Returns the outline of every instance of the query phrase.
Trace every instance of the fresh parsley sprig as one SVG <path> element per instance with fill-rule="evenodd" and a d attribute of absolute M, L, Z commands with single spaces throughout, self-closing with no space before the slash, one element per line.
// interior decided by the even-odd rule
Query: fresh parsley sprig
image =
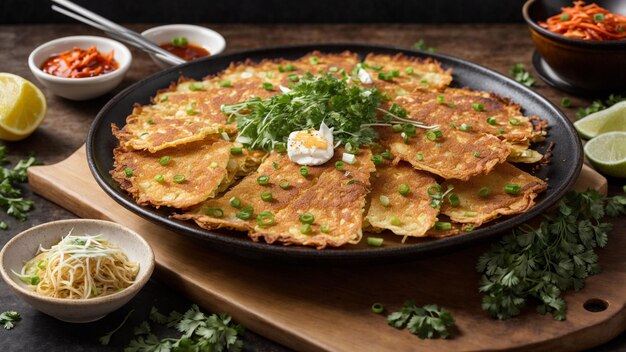
<path fill-rule="evenodd" d="M 9 330 L 13 328 L 14 328 L 16 323 L 21 320 L 21 317 L 19 313 L 15 311 L 6 311 L 0 314 L 0 323 L 3 327 L 4 329 Z"/>
<path fill-rule="evenodd" d="M 518 63 L 510 67 L 509 71 L 511 75 L 516 81 L 521 83 L 531 88 L 536 82 L 535 78 L 526 70 L 524 64 Z"/>
<path fill-rule="evenodd" d="M 167 338 L 161 339 L 152 333 L 149 324 L 146 320 L 133 330 L 136 336 L 124 350 L 126 352 L 150 352 L 157 351 L 162 352 L 213 351 L 217 352 L 228 351 L 240 351 L 244 345 L 240 337 L 244 331 L 243 327 L 232 322 L 231 317 L 224 314 L 218 314 L 207 315 L 199 310 L 198 306 L 194 304 L 188 311 L 183 314 L 172 312 L 167 316 L 161 313 L 153 307 L 150 314 L 150 321 L 169 326 L 175 326 L 177 330 L 183 334 L 180 338 Z"/>
<path fill-rule="evenodd" d="M 525 224 L 504 237 L 479 259 L 477 269 L 482 275 L 479 291 L 484 293 L 482 307 L 494 317 L 500 319 L 507 319 L 518 315 L 525 303 L 537 302 L 537 311 L 542 314 L 550 312 L 556 320 L 566 320 L 567 304 L 561 295 L 563 291 L 570 289 L 578 290 L 583 287 L 586 277 L 600 272 L 597 255 L 594 250 L 598 247 L 605 247 L 612 224 L 602 221 L 605 215 L 614 216 L 626 214 L 626 196 L 617 196 L 606 198 L 596 190 L 589 190 L 585 192 L 570 192 L 560 202 L 557 214 L 547 216 L 536 228 Z"/>
<path fill-rule="evenodd" d="M 411 301 L 406 301 L 400 311 L 389 314 L 387 318 L 389 325 L 393 326 L 399 329 L 407 327 L 410 332 L 422 339 L 431 339 L 437 337 L 446 338 L 450 336 L 449 328 L 455 325 L 455 321 L 450 312 L 443 308 L 436 305 L 425 305 L 421 307 L 416 306 L 415 302 Z"/>
<path fill-rule="evenodd" d="M 27 169 L 31 166 L 41 164 L 35 157 L 31 156 L 25 160 L 21 160 L 12 168 L 0 167 L 0 207 L 9 215 L 21 221 L 26 220 L 26 212 L 32 210 L 33 206 L 33 201 L 25 199 L 21 196 L 21 191 L 16 184 L 27 182 Z M 8 164 L 7 151 L 5 146 L 0 146 L 0 165 Z M 4 230 L 8 228 L 8 224 L 4 221 L 0 221 L 0 229 Z"/>

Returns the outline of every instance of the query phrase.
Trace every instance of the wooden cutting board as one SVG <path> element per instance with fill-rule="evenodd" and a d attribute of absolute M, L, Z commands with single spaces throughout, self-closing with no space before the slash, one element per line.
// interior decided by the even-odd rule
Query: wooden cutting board
<path fill-rule="evenodd" d="M 210 311 L 225 312 L 250 329 L 296 350 L 371 351 L 435 350 L 440 351 L 520 349 L 547 350 L 561 349 L 576 350 L 594 346 L 609 340 L 626 328 L 626 230 L 623 222 L 612 231 L 608 247 L 599 252 L 603 273 L 589 278 L 586 287 L 578 292 L 568 292 L 565 297 L 569 305 L 568 320 L 561 322 L 536 314 L 532 308 L 516 318 L 506 321 L 492 320 L 481 308 L 481 296 L 477 290 L 479 277 L 474 268 L 480 254 L 487 250 L 487 245 L 474 246 L 445 256 L 423 259 L 408 263 L 370 266 L 358 265 L 288 265 L 260 263 L 222 254 L 211 249 L 201 242 L 169 231 L 139 217 L 116 203 L 99 188 L 88 169 L 83 147 L 68 159 L 55 165 L 29 168 L 29 181 L 34 191 L 81 217 L 111 220 L 126 225 L 144 236 L 154 249 L 157 263 L 157 279 L 181 292 Z M 421 304 L 436 303 L 449 309 L 456 319 L 458 327 L 450 340 L 421 340 L 406 330 L 398 330 L 387 325 L 385 316 L 369 312 L 373 302 L 381 302 L 390 311 L 397 310 L 407 298 Z M 594 187 L 606 192 L 606 180 L 589 168 L 584 168 L 577 185 L 578 190 Z M 589 312 L 583 306 L 590 300 L 601 300 L 609 306 L 602 312 Z"/>

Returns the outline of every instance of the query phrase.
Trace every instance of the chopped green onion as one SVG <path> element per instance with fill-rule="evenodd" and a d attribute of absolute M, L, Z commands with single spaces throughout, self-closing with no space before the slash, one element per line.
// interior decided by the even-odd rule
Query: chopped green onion
<path fill-rule="evenodd" d="M 264 82 L 261 87 L 266 90 L 269 91 L 274 91 L 274 87 L 271 83 L 267 82 Z"/>
<path fill-rule="evenodd" d="M 272 212 L 266 211 L 262 211 L 264 212 L 260 212 L 257 216 L 257 225 L 263 227 L 270 226 L 274 224 L 275 223 L 274 219 L 274 215 Z"/>
<path fill-rule="evenodd" d="M 337 161 L 335 164 L 335 168 L 338 170 L 343 170 L 344 168 L 344 162 L 342 161 Z"/>
<path fill-rule="evenodd" d="M 185 176 L 181 174 L 178 174 L 173 177 L 173 182 L 177 183 L 181 183 L 185 182 Z"/>
<path fill-rule="evenodd" d="M 441 185 L 437 184 L 433 184 L 435 185 L 431 185 L 427 190 L 427 192 L 430 196 L 439 195 L 440 195 L 442 191 L 442 189 Z"/>
<path fill-rule="evenodd" d="M 237 209 L 241 207 L 241 200 L 237 197 L 232 197 L 229 201 L 230 206 L 234 207 L 232 208 L 237 208 Z"/>
<path fill-rule="evenodd" d="M 503 129 L 499 129 L 498 132 L 500 134 L 504 134 L 505 132 L 505 130 Z"/>
<path fill-rule="evenodd" d="M 220 87 L 232 87 L 232 82 L 229 80 L 224 80 L 219 83 Z"/>
<path fill-rule="evenodd" d="M 200 82 L 193 82 L 189 84 L 189 90 L 194 91 L 205 91 L 205 89 L 202 83 Z"/>
<path fill-rule="evenodd" d="M 302 176 L 307 177 L 309 174 L 309 170 L 308 166 L 301 166 L 300 169 L 300 173 Z"/>
<path fill-rule="evenodd" d="M 288 78 L 291 82 L 295 82 L 299 81 L 299 75 L 297 74 L 290 74 L 289 73 Z"/>
<path fill-rule="evenodd" d="M 329 226 L 327 225 L 324 225 L 320 226 L 320 231 L 323 233 L 328 233 L 329 231 Z"/>
<path fill-rule="evenodd" d="M 416 157 L 418 161 L 423 161 L 423 154 L 420 152 L 418 152 L 417 155 L 417 157 Z"/>
<path fill-rule="evenodd" d="M 277 162 L 273 162 L 272 165 L 275 170 L 278 170 L 279 168 L 279 164 Z"/>
<path fill-rule="evenodd" d="M 402 195 L 407 195 L 409 193 L 410 189 L 408 185 L 404 183 L 403 183 L 398 186 L 398 192 Z"/>
<path fill-rule="evenodd" d="M 565 108 L 567 108 L 571 106 L 571 100 L 567 97 L 563 97 L 561 101 L 561 106 Z"/>
<path fill-rule="evenodd" d="M 473 156 L 477 158 L 481 158 L 481 156 L 480 152 L 474 152 Z"/>
<path fill-rule="evenodd" d="M 346 184 L 349 185 L 355 184 L 357 182 L 353 179 L 351 179 L 347 181 Z"/>
<path fill-rule="evenodd" d="M 484 198 L 488 197 L 491 193 L 491 189 L 488 187 L 482 187 L 478 192 L 479 197 Z"/>
<path fill-rule="evenodd" d="M 317 57 L 313 56 L 309 58 L 309 62 L 313 65 L 315 65 L 319 64 L 319 59 Z"/>
<path fill-rule="evenodd" d="M 155 123 L 154 122 L 152 118 L 148 118 L 147 121 L 147 123 L 151 125 Z"/>
<path fill-rule="evenodd" d="M 300 227 L 300 232 L 303 234 L 307 234 L 311 232 L 312 230 L 312 228 L 310 224 L 305 224 Z"/>
<path fill-rule="evenodd" d="M 251 218 L 252 218 L 254 210 L 253 209 L 251 206 L 248 205 L 241 208 L 241 210 L 235 214 L 236 217 L 242 220 L 248 220 Z"/>
<path fill-rule="evenodd" d="M 478 215 L 478 212 L 472 211 L 465 211 L 464 214 L 464 216 L 469 217 L 474 217 Z"/>
<path fill-rule="evenodd" d="M 299 218 L 299 221 L 306 224 L 311 224 L 313 223 L 315 219 L 313 214 L 309 212 L 304 212 L 306 213 L 301 214 Z"/>
<path fill-rule="evenodd" d="M 295 70 L 295 66 L 292 64 L 287 64 L 285 67 L 285 71 L 290 72 Z"/>
<path fill-rule="evenodd" d="M 175 37 L 171 40 L 171 44 L 176 47 L 179 47 L 184 46 L 188 44 L 188 41 L 186 37 Z"/>
<path fill-rule="evenodd" d="M 456 207 L 460 205 L 460 200 L 458 195 L 454 193 L 450 193 L 448 196 L 448 200 L 450 204 L 452 207 Z"/>
<path fill-rule="evenodd" d="M 379 197 L 379 201 L 384 207 L 388 207 L 390 205 L 390 201 L 388 197 L 384 195 L 382 195 Z"/>
<path fill-rule="evenodd" d="M 521 189 L 520 185 L 512 183 L 509 183 L 511 184 L 507 184 L 504 188 L 504 191 L 509 194 L 514 195 L 518 195 L 521 190 Z"/>
<path fill-rule="evenodd" d="M 442 132 L 438 129 L 434 129 L 427 132 L 426 133 L 426 138 L 431 141 L 436 141 L 443 137 L 443 136 Z"/>
<path fill-rule="evenodd" d="M 495 125 L 497 124 L 497 120 L 496 118 L 492 116 L 493 117 L 488 117 L 487 119 L 487 123 L 491 125 Z"/>
<path fill-rule="evenodd" d="M 219 164 L 216 162 L 211 162 L 210 167 L 211 168 L 217 168 Z"/>
<path fill-rule="evenodd" d="M 442 95 L 438 95 L 436 99 L 438 100 L 436 101 L 440 104 L 443 104 L 445 100 L 445 97 Z"/>
<path fill-rule="evenodd" d="M 188 103 L 185 108 L 188 115 L 195 115 L 199 113 L 198 111 L 194 109 L 194 106 L 197 104 L 195 103 L 197 102 L 193 101 L 189 103 Z"/>
<path fill-rule="evenodd" d="M 479 112 L 484 111 L 484 105 L 481 103 L 474 103 L 473 102 L 472 107 L 474 110 Z"/>
<path fill-rule="evenodd" d="M 159 102 L 166 102 L 169 98 L 169 96 L 167 95 L 165 95 L 161 98 L 160 98 Z"/>
<path fill-rule="evenodd" d="M 388 160 L 392 160 L 393 158 L 393 156 L 389 150 L 387 149 L 381 153 L 382 158 Z"/>
<path fill-rule="evenodd" d="M 154 179 L 155 181 L 160 183 L 164 182 L 164 176 L 160 174 L 159 174 L 154 177 Z"/>
<path fill-rule="evenodd" d="M 570 15 L 568 14 L 564 14 L 560 17 L 561 21 L 568 21 L 570 19 Z"/>
<path fill-rule="evenodd" d="M 515 117 L 512 117 L 509 119 L 509 123 L 513 126 L 519 126 L 521 124 L 521 120 L 520 119 Z"/>
<path fill-rule="evenodd" d="M 257 178 L 257 183 L 260 185 L 268 185 L 270 180 L 270 177 L 266 175 L 262 175 Z"/>
<path fill-rule="evenodd" d="M 408 75 L 412 75 L 414 72 L 414 71 L 413 67 L 406 67 L 405 69 L 405 73 Z"/>
<path fill-rule="evenodd" d="M 273 200 L 273 196 L 271 192 L 269 191 L 264 191 L 266 192 L 262 192 L 260 196 L 263 201 L 267 202 L 271 202 Z"/>
<path fill-rule="evenodd" d="M 398 133 L 398 132 L 402 132 L 403 128 L 403 126 L 399 124 L 394 124 L 396 125 L 392 125 L 392 131 Z"/>
<path fill-rule="evenodd" d="M 393 77 L 398 77 L 400 75 L 400 71 L 396 69 L 392 70 L 390 72 Z"/>
<path fill-rule="evenodd" d="M 383 155 L 372 155 L 371 160 L 376 166 L 381 165 L 383 164 L 384 160 L 382 156 Z"/>
<path fill-rule="evenodd" d="M 159 160 L 159 164 L 163 166 L 165 166 L 169 164 L 171 160 L 171 157 L 166 155 L 164 156 L 162 156 Z"/>
<path fill-rule="evenodd" d="M 455 103 L 450 103 L 449 102 L 448 107 L 452 108 L 455 108 L 456 107 Z"/>
<path fill-rule="evenodd" d="M 126 176 L 126 177 L 130 177 L 133 176 L 133 170 L 130 168 L 125 168 L 124 172 Z"/>
<path fill-rule="evenodd" d="M 371 311 L 374 313 L 379 314 L 383 312 L 384 310 L 384 306 L 382 304 L 378 303 L 374 303 L 371 308 Z"/>
<path fill-rule="evenodd" d="M 396 216 L 392 216 L 390 220 L 390 224 L 394 226 L 398 226 L 402 225 L 402 224 L 401 220 L 397 217 Z"/>
<path fill-rule="evenodd" d="M 464 132 L 468 132 L 472 130 L 472 126 L 468 124 L 463 123 L 459 126 L 459 130 L 463 131 Z"/>
<path fill-rule="evenodd" d="M 224 215 L 224 213 L 222 209 L 218 207 L 209 207 L 211 208 L 204 209 L 207 216 L 208 215 L 214 218 L 222 218 Z"/>
<path fill-rule="evenodd" d="M 594 21 L 599 22 L 600 22 L 604 21 L 605 17 L 604 14 L 600 13 L 596 13 L 598 14 L 594 14 L 593 19 L 594 17 Z"/>
<path fill-rule="evenodd" d="M 386 81 L 388 81 L 392 80 L 394 76 L 393 75 L 390 71 L 389 73 L 384 72 L 379 72 L 378 75 L 378 79 Z"/>
<path fill-rule="evenodd" d="M 272 72 L 266 72 L 265 74 L 266 78 L 269 78 L 270 79 L 274 78 L 274 73 Z"/>
<path fill-rule="evenodd" d="M 358 146 L 348 142 L 345 146 L 345 151 L 350 154 L 356 155 L 360 153 L 360 148 L 359 150 Z"/>
<path fill-rule="evenodd" d="M 384 239 L 379 237 L 368 237 L 367 242 L 368 245 L 371 246 L 379 247 L 383 245 Z"/>
<path fill-rule="evenodd" d="M 234 147 L 230 148 L 230 153 L 233 155 L 239 155 L 243 154 L 243 148 L 241 147 Z"/>
<path fill-rule="evenodd" d="M 287 189 L 291 186 L 290 185 L 289 181 L 285 179 L 281 179 L 279 182 L 279 187 L 282 189 Z"/>
<path fill-rule="evenodd" d="M 435 230 L 440 231 L 444 231 L 451 230 L 452 228 L 452 224 L 449 222 L 443 222 L 437 221 L 434 226 Z"/>
<path fill-rule="evenodd" d="M 383 101 L 388 101 L 392 100 L 391 96 L 387 93 L 383 93 L 385 92 L 381 93 L 381 97 Z"/>

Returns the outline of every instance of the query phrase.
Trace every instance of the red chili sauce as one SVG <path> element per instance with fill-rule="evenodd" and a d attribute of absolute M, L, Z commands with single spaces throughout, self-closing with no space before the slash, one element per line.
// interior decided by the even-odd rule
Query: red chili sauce
<path fill-rule="evenodd" d="M 74 49 L 57 54 L 50 57 L 42 64 L 41 69 L 45 72 L 55 76 L 67 78 L 82 78 L 99 76 L 116 70 L 119 66 L 117 62 L 114 58 L 114 52 L 112 51 L 106 54 L 101 53 L 93 46 L 86 50 L 75 47 Z"/>
<path fill-rule="evenodd" d="M 190 43 L 183 37 L 179 38 L 174 38 L 171 42 L 163 43 L 159 46 L 162 48 L 187 61 L 191 61 L 202 57 L 209 56 L 210 52 L 202 47 Z"/>

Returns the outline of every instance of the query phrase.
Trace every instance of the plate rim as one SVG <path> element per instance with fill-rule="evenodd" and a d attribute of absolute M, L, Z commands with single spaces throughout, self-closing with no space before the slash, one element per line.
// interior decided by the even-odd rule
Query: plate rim
<path fill-rule="evenodd" d="M 225 53 L 190 62 L 155 73 L 140 80 L 121 91 L 108 101 L 101 109 L 90 126 L 86 142 L 86 152 L 89 169 L 99 186 L 114 200 L 125 208 L 147 220 L 167 228 L 180 235 L 190 236 L 219 246 L 211 246 L 218 251 L 244 250 L 236 254 L 246 257 L 257 257 L 279 259 L 360 261 L 365 259 L 370 260 L 393 260 L 421 254 L 425 255 L 436 254 L 445 250 L 453 251 L 467 244 L 474 244 L 503 235 L 514 228 L 532 219 L 555 204 L 566 194 L 577 179 L 583 164 L 582 147 L 572 123 L 562 111 L 545 97 L 533 90 L 494 70 L 473 62 L 449 55 L 393 46 L 355 43 L 314 43 L 316 44 L 287 45 L 249 49 Z M 332 248 L 321 250 L 255 242 L 249 238 L 242 240 L 238 237 L 230 237 L 220 233 L 203 229 L 194 224 L 192 229 L 187 222 L 165 218 L 150 208 L 141 206 L 127 199 L 121 190 L 116 190 L 107 183 L 97 166 L 94 141 L 108 112 L 122 99 L 142 86 L 175 72 L 191 66 L 209 63 L 220 58 L 247 56 L 258 56 L 266 53 L 294 51 L 312 51 L 316 50 L 338 52 L 345 50 L 356 52 L 389 52 L 402 53 L 423 58 L 432 58 L 439 61 L 453 62 L 496 78 L 542 104 L 553 112 L 556 119 L 561 121 L 566 134 L 576 147 L 570 155 L 575 166 L 569 169 L 563 182 L 528 212 L 514 216 L 503 221 L 461 236 L 453 236 L 426 242 L 401 246 L 344 250 Z"/>

